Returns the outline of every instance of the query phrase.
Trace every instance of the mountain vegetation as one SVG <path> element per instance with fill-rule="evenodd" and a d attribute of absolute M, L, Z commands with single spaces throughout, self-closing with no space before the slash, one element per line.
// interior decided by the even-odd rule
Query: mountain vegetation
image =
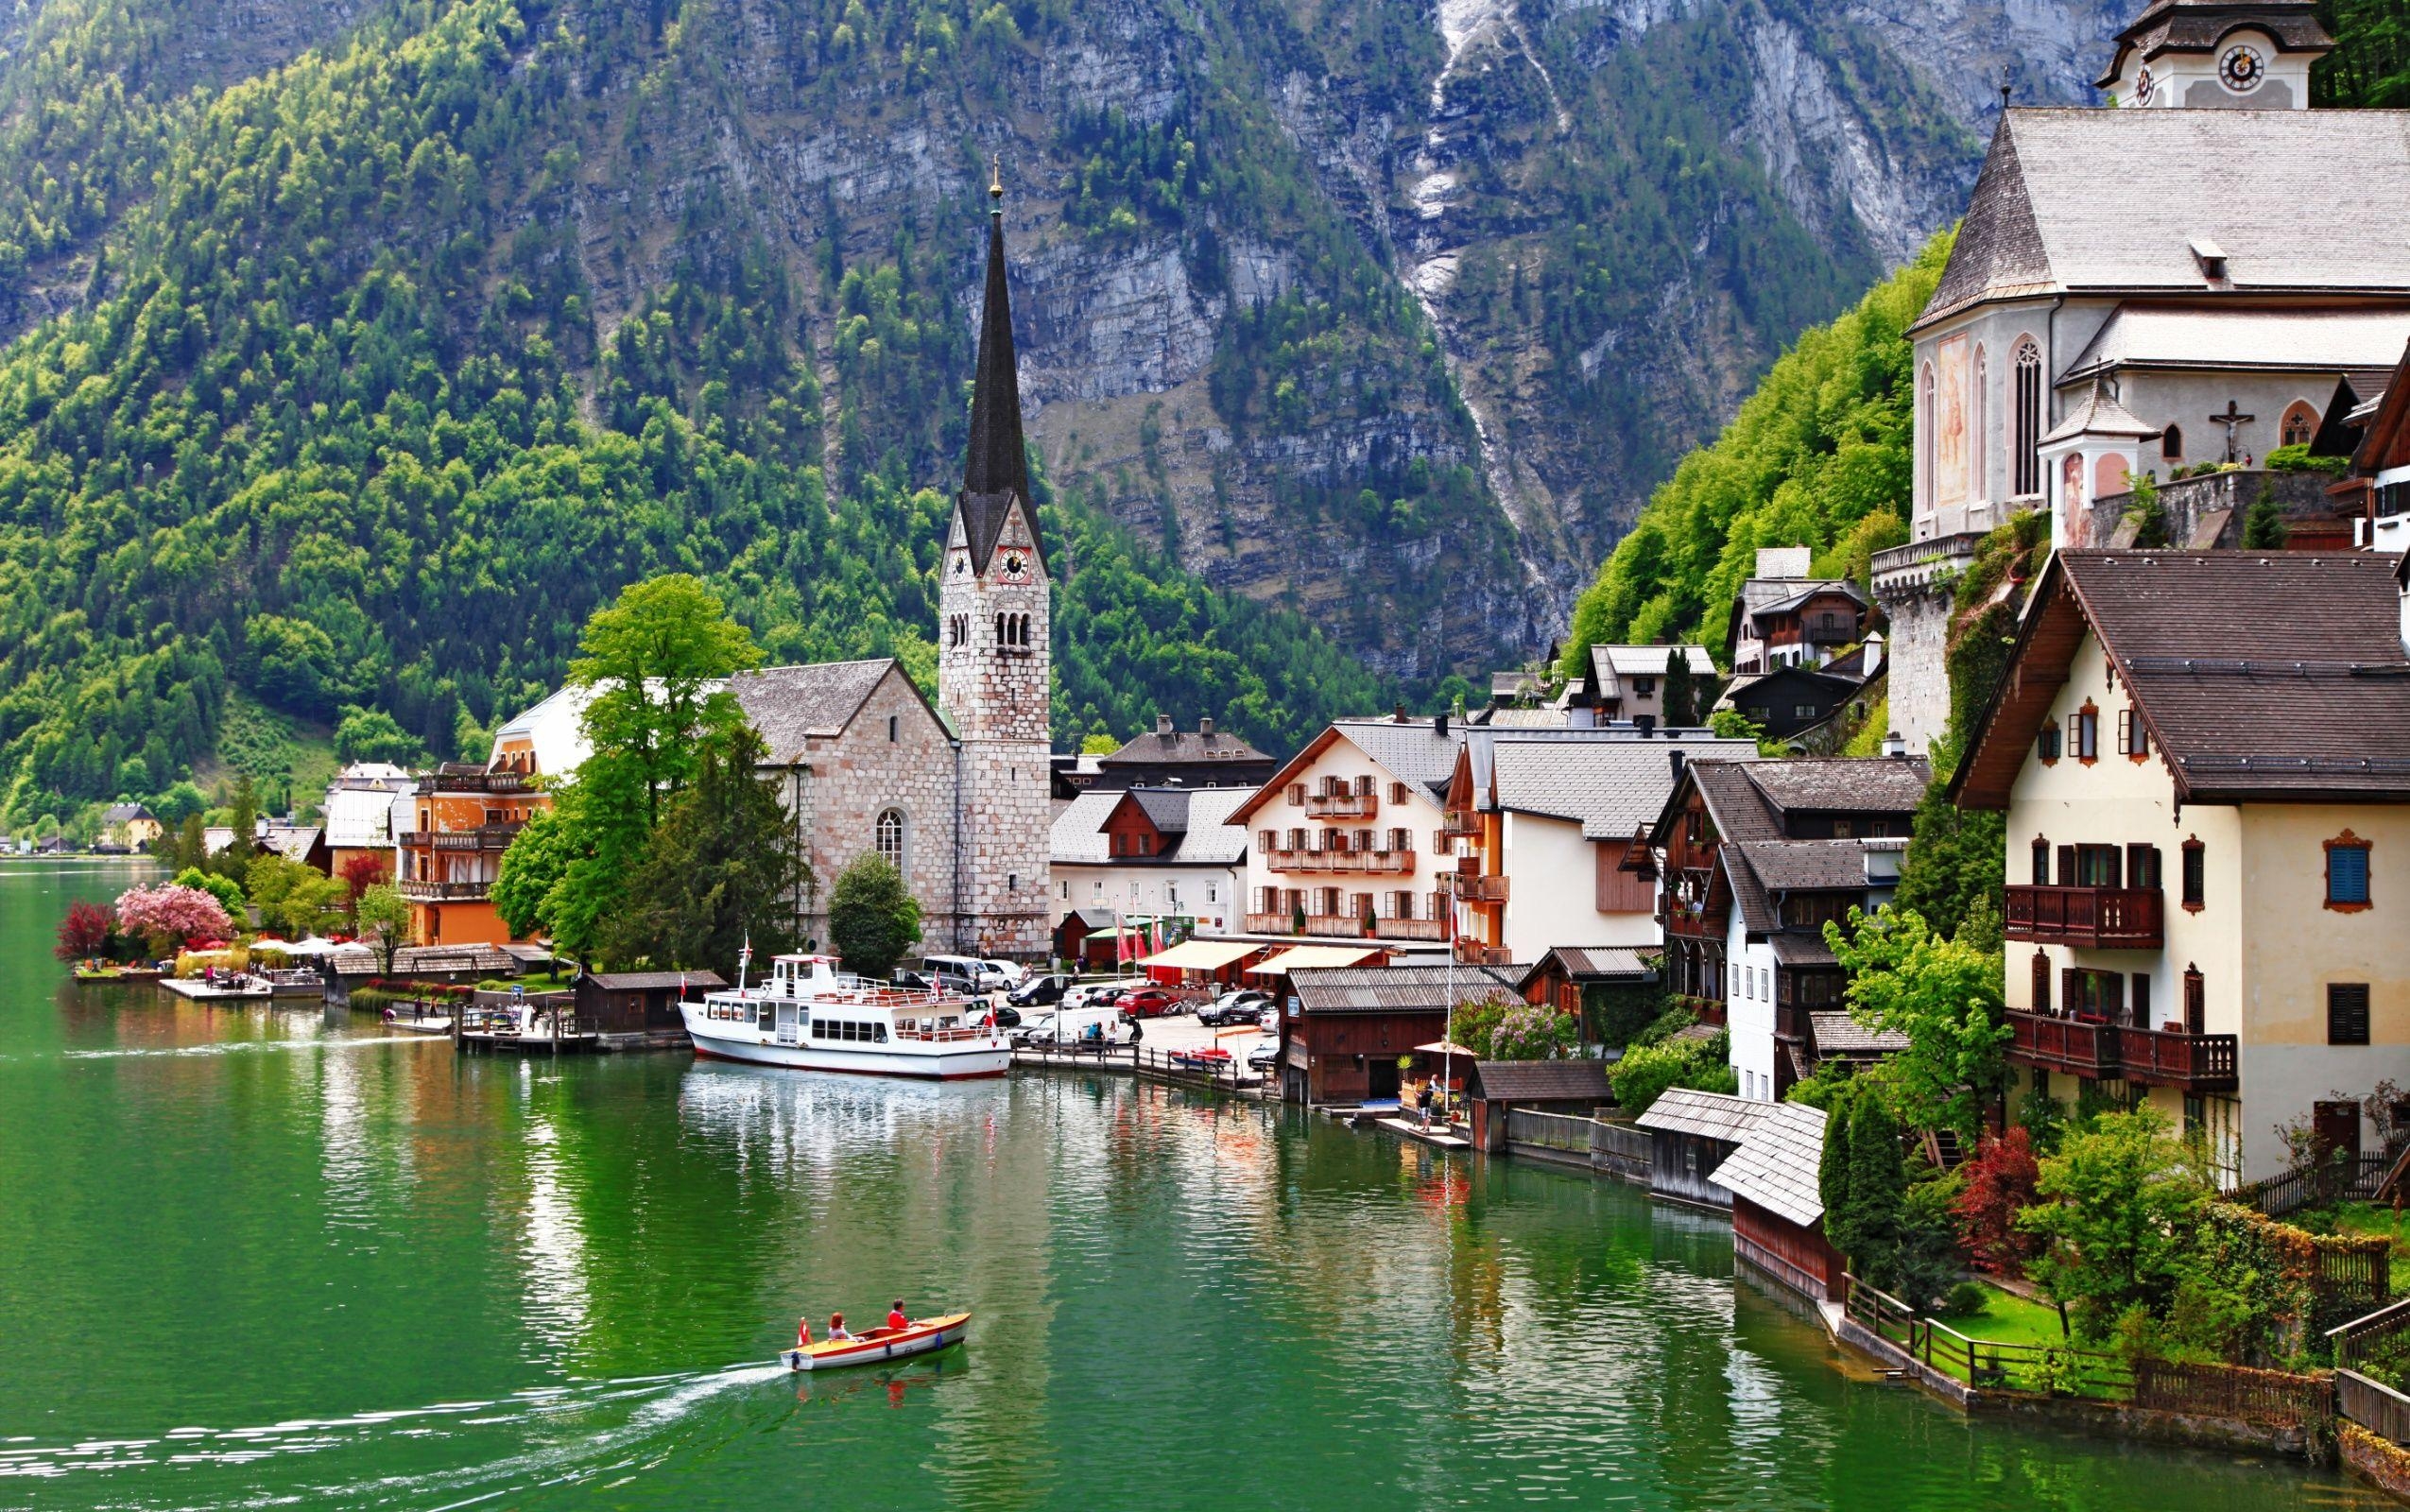
<path fill-rule="evenodd" d="M 485 730 L 558 684 L 583 618 L 621 585 L 673 569 L 708 575 L 774 662 L 890 652 L 931 673 L 935 553 L 947 498 L 925 486 L 958 468 L 969 351 L 948 303 L 951 273 L 909 231 L 835 279 L 835 338 L 821 363 L 800 332 L 794 271 L 751 239 L 695 237 L 691 256 L 615 326 L 600 324 L 565 221 L 519 213 L 560 198 L 576 170 L 574 147 L 537 152 L 576 111 L 557 50 L 596 60 L 596 40 L 497 0 L 395 6 L 332 50 L 144 115 L 114 104 L 122 79 L 68 90 L 17 160 L 82 163 L 63 189 L 10 180 L 0 276 L 89 225 L 112 192 L 140 201 L 114 219 L 74 305 L 24 334 L 0 365 L 0 812 L 17 822 L 124 792 L 144 797 L 217 756 L 242 713 L 339 729 L 353 749 L 479 755 Z M 1389 690 L 1293 614 L 1220 596 L 1077 500 L 1047 499 L 1048 524 L 1063 545 L 1059 734 L 1136 728 L 1157 709 L 1213 713 L 1268 746 L 1288 746 L 1334 713 L 1378 706 Z M 615 12 L 632 58 L 661 8 Z M 132 12 L 95 5 L 85 31 L 112 37 Z M 689 228 L 714 227 L 723 210 L 706 195 L 686 211 Z"/>
<path fill-rule="evenodd" d="M 1912 424 L 1910 325 L 1931 296 L 1955 236 L 1945 231 L 1902 270 L 1877 286 L 1838 320 L 1808 331 L 1778 360 L 1717 441 L 1685 456 L 1575 605 L 1563 670 L 1572 677 L 1590 644 L 1691 642 L 1722 647 L 1726 614 L 1762 545 L 1815 547 L 1815 573 L 1866 579 L 1873 552 L 1906 541 L 1905 502 L 1910 497 Z"/>

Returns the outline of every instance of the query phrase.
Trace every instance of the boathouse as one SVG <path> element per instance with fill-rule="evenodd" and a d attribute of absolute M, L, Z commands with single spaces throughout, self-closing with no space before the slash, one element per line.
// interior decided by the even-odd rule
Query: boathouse
<path fill-rule="evenodd" d="M 573 985 L 576 1016 L 581 1030 L 590 1030 L 608 1040 L 636 1039 L 684 1041 L 684 1022 L 679 1006 L 681 998 L 695 998 L 729 986 L 716 972 L 706 970 L 578 974 Z"/>
<path fill-rule="evenodd" d="M 1255 968 L 1256 974 L 1286 977 L 1288 1008 L 1282 1019 L 1282 1094 L 1284 1100 L 1317 1105 L 1374 1105 L 1400 1099 L 1406 1067 L 1419 1065 L 1419 1047 L 1444 1039 L 1452 1004 L 1513 988 L 1519 973 L 1510 970 L 1429 964 L 1299 969 L 1292 959 L 1324 947 L 1299 947 Z"/>
<path fill-rule="evenodd" d="M 1613 1102 L 1603 1061 L 1585 1057 L 1537 1061 L 1475 1060 L 1466 1086 L 1474 1147 L 1493 1154 L 1506 1150 L 1510 1138 L 1510 1109 L 1589 1118 Z"/>
<path fill-rule="evenodd" d="M 347 1005 L 351 992 L 375 979 L 469 986 L 487 979 L 519 975 L 518 962 L 492 946 L 405 947 L 396 952 L 390 971 L 373 952 L 346 950 L 328 956 L 322 969 L 327 1003 Z"/>
<path fill-rule="evenodd" d="M 1823 1233 L 1819 1177 L 1827 1114 L 1803 1104 L 1786 1103 L 1772 1107 L 1732 1154 L 1712 1175 L 1713 1182 L 1731 1194 L 1735 1260 L 1816 1302 L 1844 1300 L 1846 1294 L 1846 1262 Z"/>
<path fill-rule="evenodd" d="M 1651 1194 L 1679 1201 L 1718 1208 L 1731 1207 L 1730 1192 L 1712 1179 L 1715 1172 L 1778 1105 L 1685 1088 L 1667 1089 L 1635 1122 L 1652 1138 Z"/>

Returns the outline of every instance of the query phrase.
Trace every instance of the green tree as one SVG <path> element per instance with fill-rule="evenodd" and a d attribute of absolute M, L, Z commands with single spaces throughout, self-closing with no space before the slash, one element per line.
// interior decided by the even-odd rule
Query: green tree
<path fill-rule="evenodd" d="M 1698 724 L 1697 685 L 1685 650 L 1677 647 L 1668 658 L 1664 682 L 1663 719 L 1667 727 L 1690 727 Z"/>
<path fill-rule="evenodd" d="M 2101 1113 L 2088 1126 L 2066 1131 L 2056 1153 L 2040 1159 L 2037 1191 L 2042 1200 L 2021 1215 L 2020 1226 L 2042 1238 L 2044 1249 L 2029 1269 L 2031 1278 L 2079 1336 L 2106 1340 L 2129 1309 L 2163 1318 L 2178 1295 L 2192 1234 L 2211 1194 L 2187 1145 L 2175 1137 L 2167 1117 L 2146 1104 L 2131 1111 Z"/>
<path fill-rule="evenodd" d="M 293 878 L 272 909 L 263 904 L 263 920 L 272 922 L 290 939 L 339 930 L 348 922 L 352 901 L 349 889 L 342 882 L 300 866 L 300 875 Z"/>
<path fill-rule="evenodd" d="M 2275 498 L 2272 485 L 2264 481 L 2260 493 L 2246 512 L 2242 545 L 2246 550 L 2269 551 L 2284 549 L 2289 536 L 2289 529 L 2283 510 Z"/>
<path fill-rule="evenodd" d="M 381 974 L 393 975 L 396 952 L 411 940 L 412 910 L 396 887 L 384 883 L 368 887 L 359 898 L 355 910 L 355 923 L 359 937 L 369 940 L 379 957 Z"/>
<path fill-rule="evenodd" d="M 874 852 L 865 852 L 840 872 L 831 891 L 829 923 L 832 946 L 850 971 L 868 977 L 887 977 L 921 936 L 921 909 L 895 866 Z"/>
<path fill-rule="evenodd" d="M 1847 1103 L 1848 1128 L 1839 1144 L 1847 1167 L 1837 1186 L 1843 1205 L 1828 1209 L 1825 1219 L 1827 1236 L 1849 1260 L 1855 1273 L 1881 1287 L 1892 1282 L 1902 1230 L 1902 1209 L 1908 1186 L 1902 1131 L 1880 1088 L 1863 1082 Z M 1834 1146 L 1829 1113 L 1826 1160 L 1833 1159 Z M 1819 1186 L 1829 1185 L 1820 1168 Z"/>
<path fill-rule="evenodd" d="M 1738 1091 L 1737 1074 L 1729 1063 L 1729 1038 L 1720 1032 L 1710 1040 L 1673 1040 L 1630 1047 L 1609 1074 L 1618 1106 L 1635 1116 L 1646 1110 L 1667 1089 L 1678 1087 L 1731 1094 Z"/>
<path fill-rule="evenodd" d="M 792 951 L 801 944 L 798 902 L 809 878 L 775 780 L 758 774 L 768 749 L 757 731 L 742 724 L 703 742 L 693 783 L 670 801 L 643 862 L 628 881 L 626 905 L 610 924 L 605 950 L 614 961 L 648 960 L 662 968 L 707 967 L 735 981 L 740 952 L 749 941 L 765 956 Z"/>
<path fill-rule="evenodd" d="M 1847 924 L 1826 924 L 1826 939 L 1849 976 L 1847 994 L 1853 1019 L 1872 1028 L 1906 1034 L 1910 1046 L 1880 1067 L 1919 1129 L 1953 1129 L 1969 1148 L 1976 1140 L 1984 1108 L 2001 1096 L 2007 1084 L 2006 1046 L 2013 1033 L 2005 1023 L 2000 960 L 1969 943 L 1941 938 L 1913 911 L 1894 907 L 1870 919 L 1853 907 Z"/>
<path fill-rule="evenodd" d="M 344 705 L 335 733 L 336 755 L 344 762 L 382 762 L 408 767 L 425 765 L 426 752 L 422 742 L 401 727 L 388 712 L 353 705 Z"/>
<path fill-rule="evenodd" d="M 250 773 L 243 773 L 237 782 L 230 824 L 233 836 L 225 850 L 219 853 L 223 861 L 202 863 L 206 867 L 216 866 L 239 869 L 246 868 L 257 850 L 256 836 L 260 807 L 253 781 Z"/>
<path fill-rule="evenodd" d="M 188 779 L 178 781 L 152 799 L 149 805 L 155 816 L 168 831 L 180 830 L 186 821 L 202 814 L 207 806 L 207 800 L 197 786 Z"/>
<path fill-rule="evenodd" d="M 206 891 L 218 900 L 230 918 L 239 925 L 245 915 L 245 894 L 243 886 L 232 877 L 205 872 L 197 867 L 186 867 L 178 871 L 173 879 L 174 885 Z"/>
<path fill-rule="evenodd" d="M 515 938 L 533 938 L 543 927 L 546 901 L 568 868 L 574 838 L 570 827 L 555 809 L 545 808 L 534 814 L 510 842 L 502 857 L 490 895 L 498 916 Z"/>

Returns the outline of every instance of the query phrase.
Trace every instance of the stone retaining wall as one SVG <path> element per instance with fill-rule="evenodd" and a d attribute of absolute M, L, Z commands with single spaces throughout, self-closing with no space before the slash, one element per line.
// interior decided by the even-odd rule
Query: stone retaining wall
<path fill-rule="evenodd" d="M 2338 1446 L 2341 1462 L 2352 1472 L 2402 1503 L 2410 1503 L 2410 1452 L 2356 1424 L 2346 1422 L 2339 1427 Z"/>

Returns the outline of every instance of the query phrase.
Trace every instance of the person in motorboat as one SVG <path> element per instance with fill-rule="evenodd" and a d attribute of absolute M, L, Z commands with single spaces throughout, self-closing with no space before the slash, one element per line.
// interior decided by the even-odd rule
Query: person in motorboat
<path fill-rule="evenodd" d="M 829 1327 L 829 1338 L 831 1342 L 852 1342 L 857 1337 L 845 1327 L 843 1314 L 835 1312 L 831 1317 Z"/>
<path fill-rule="evenodd" d="M 910 1328 L 910 1319 L 904 1310 L 903 1299 L 897 1298 L 887 1317 L 887 1327 L 892 1332 L 901 1332 Z"/>
<path fill-rule="evenodd" d="M 798 1349 L 808 1350 L 813 1343 L 808 1315 L 799 1316 L 798 1338 Z"/>

